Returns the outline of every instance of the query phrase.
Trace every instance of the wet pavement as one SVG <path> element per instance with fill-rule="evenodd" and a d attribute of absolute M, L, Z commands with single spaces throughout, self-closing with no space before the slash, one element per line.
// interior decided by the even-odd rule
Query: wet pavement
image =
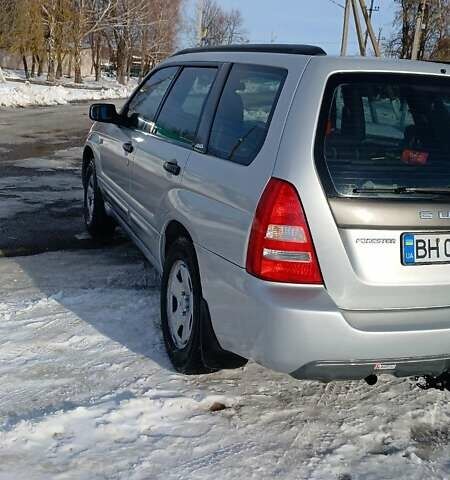
<path fill-rule="evenodd" d="M 80 176 L 81 168 L 82 146 L 91 125 L 88 115 L 89 103 L 58 106 L 20 109 L 0 109 L 0 256 L 28 255 L 48 251 L 77 248 L 94 248 L 99 246 L 86 235 L 82 219 L 82 203 L 83 195 Z M 124 101 L 115 101 L 116 105 L 120 106 Z M 124 241 L 119 234 L 116 241 Z"/>

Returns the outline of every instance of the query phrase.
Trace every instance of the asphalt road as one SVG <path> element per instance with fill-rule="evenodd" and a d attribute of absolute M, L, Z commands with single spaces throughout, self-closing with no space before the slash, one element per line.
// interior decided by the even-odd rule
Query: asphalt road
<path fill-rule="evenodd" d="M 20 109 L 0 109 L 0 256 L 26 255 L 47 251 L 75 248 L 86 248 L 98 246 L 85 234 L 82 219 L 82 193 L 80 173 L 82 146 L 91 124 L 88 114 L 89 103 L 58 106 Z M 115 101 L 116 105 L 120 106 L 124 101 Z"/>

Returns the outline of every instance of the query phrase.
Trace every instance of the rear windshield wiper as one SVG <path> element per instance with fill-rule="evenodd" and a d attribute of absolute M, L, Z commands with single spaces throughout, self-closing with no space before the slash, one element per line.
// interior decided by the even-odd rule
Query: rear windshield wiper
<path fill-rule="evenodd" d="M 443 187 L 439 188 L 429 187 L 408 187 L 378 188 L 355 188 L 351 191 L 354 193 L 374 193 L 397 194 L 417 194 L 440 195 L 450 195 L 450 187 Z"/>

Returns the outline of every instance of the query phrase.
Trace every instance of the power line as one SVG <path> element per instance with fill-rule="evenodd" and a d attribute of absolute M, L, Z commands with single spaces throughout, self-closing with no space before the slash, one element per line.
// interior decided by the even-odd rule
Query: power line
<path fill-rule="evenodd" d="M 338 2 L 334 0 L 328 0 L 328 1 L 337 6 L 343 9 L 345 8 L 344 5 L 343 5 Z"/>

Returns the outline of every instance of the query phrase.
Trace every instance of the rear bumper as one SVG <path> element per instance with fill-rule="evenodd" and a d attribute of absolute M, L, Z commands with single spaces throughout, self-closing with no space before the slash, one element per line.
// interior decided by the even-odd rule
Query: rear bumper
<path fill-rule="evenodd" d="M 324 380 L 363 378 L 372 373 L 389 373 L 399 376 L 410 376 L 424 374 L 437 375 L 448 368 L 450 356 L 450 309 L 446 308 L 394 311 L 368 312 L 367 322 L 363 311 L 355 316 L 339 310 L 323 286 L 303 286 L 265 282 L 251 276 L 243 269 L 196 245 L 202 281 L 203 295 L 208 303 L 215 332 L 222 347 L 277 371 L 288 373 L 297 378 L 312 378 Z"/>
<path fill-rule="evenodd" d="M 315 361 L 301 367 L 290 374 L 295 378 L 300 379 L 312 379 L 326 381 L 345 379 L 363 379 L 370 375 L 389 374 L 399 377 L 420 376 L 430 375 L 431 376 L 438 376 L 443 373 L 450 370 L 450 355 L 447 357 L 425 358 L 416 358 L 404 359 L 406 358 L 375 360 L 347 361 L 340 362 L 326 361 Z"/>

